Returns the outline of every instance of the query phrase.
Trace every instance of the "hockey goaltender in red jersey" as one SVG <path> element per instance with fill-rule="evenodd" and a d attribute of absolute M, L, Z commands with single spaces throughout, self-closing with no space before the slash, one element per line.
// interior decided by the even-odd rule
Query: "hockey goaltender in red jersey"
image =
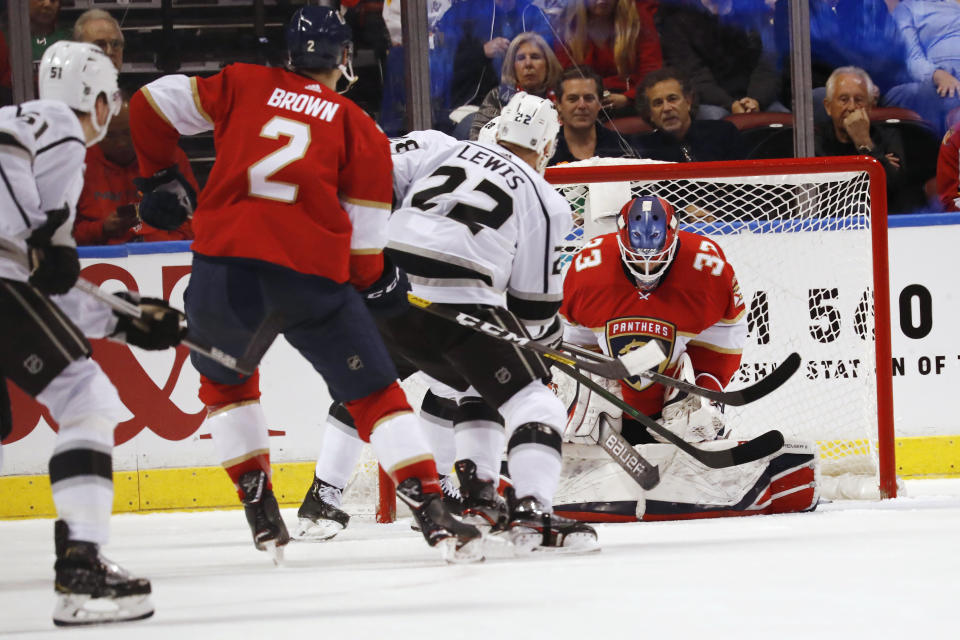
<path fill-rule="evenodd" d="M 365 112 L 335 91 L 340 76 L 353 80 L 351 31 L 337 12 L 327 7 L 305 6 L 295 12 L 285 31 L 288 69 L 234 63 L 208 79 L 169 74 L 150 83 L 131 99 L 131 130 L 140 163 L 143 219 L 158 228 L 175 228 L 192 209 L 196 199 L 174 164 L 178 137 L 212 130 L 218 156 L 196 209 L 191 280 L 184 297 L 191 335 L 237 358 L 245 355 L 250 344 L 260 342 L 263 328 L 273 326 L 323 376 L 333 400 L 343 403 L 413 513 L 429 545 L 438 547 L 449 561 L 480 561 L 480 531 L 455 519 L 444 506 L 434 458 L 397 380 L 397 374 L 370 313 L 390 315 L 407 309 L 407 276 L 383 257 L 392 192 L 392 166 L 387 138 Z M 259 403 L 258 375 L 241 376 L 204 356 L 192 355 L 193 366 L 201 373 L 200 399 L 207 407 L 206 424 L 222 464 L 237 488 L 257 549 L 279 551 L 290 539 L 272 491 L 267 422 Z"/>
<path fill-rule="evenodd" d="M 592 238 L 575 256 L 565 278 L 562 314 L 568 324 L 564 341 L 618 356 L 651 340 L 657 340 L 669 356 L 660 371 L 710 389 L 723 390 L 738 369 L 747 335 L 746 310 L 737 279 L 721 248 L 712 239 L 679 229 L 673 206 L 658 196 L 641 196 L 626 202 L 617 217 L 617 231 Z M 565 479 L 574 497 L 561 487 L 560 494 L 572 502 L 555 508 L 564 515 L 588 521 L 632 521 L 714 517 L 811 510 L 818 502 L 816 455 L 811 443 L 788 443 L 779 454 L 747 464 L 715 470 L 705 467 L 670 444 L 660 443 L 639 423 L 621 415 L 621 410 L 567 377 L 558 383 L 568 403 L 570 418 L 564 436 L 568 443 L 596 443 L 600 419 L 611 423 L 648 460 L 660 466 L 661 483 L 645 493 L 608 458 L 591 455 L 595 447 L 565 447 Z M 736 435 L 726 433 L 722 409 L 697 396 L 683 394 L 641 377 L 617 381 L 594 378 L 631 405 L 700 448 L 727 448 Z"/>

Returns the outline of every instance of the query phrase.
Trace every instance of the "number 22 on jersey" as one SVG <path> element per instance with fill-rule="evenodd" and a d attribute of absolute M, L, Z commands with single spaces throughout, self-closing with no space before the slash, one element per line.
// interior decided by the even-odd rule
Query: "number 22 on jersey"
<path fill-rule="evenodd" d="M 270 200 L 291 203 L 296 201 L 300 185 L 269 179 L 276 173 L 290 164 L 305 157 L 311 141 L 311 133 L 310 126 L 302 122 L 278 116 L 274 116 L 262 128 L 259 135 L 264 138 L 276 140 L 282 136 L 286 138 L 288 143 L 265 156 L 248 168 L 249 195 Z"/>

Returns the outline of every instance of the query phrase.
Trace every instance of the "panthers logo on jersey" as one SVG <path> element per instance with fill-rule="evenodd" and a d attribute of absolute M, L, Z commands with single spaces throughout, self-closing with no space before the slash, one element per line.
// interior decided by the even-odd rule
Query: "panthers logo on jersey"
<path fill-rule="evenodd" d="M 634 349 L 644 346 L 649 340 L 656 340 L 667 357 L 657 369 L 662 374 L 672 360 L 676 342 L 676 326 L 672 323 L 655 318 L 645 317 L 619 317 L 606 322 L 605 333 L 608 350 L 611 355 L 619 357 Z M 641 391 L 653 384 L 649 379 L 636 376 L 623 380 L 626 384 L 637 391 Z"/>

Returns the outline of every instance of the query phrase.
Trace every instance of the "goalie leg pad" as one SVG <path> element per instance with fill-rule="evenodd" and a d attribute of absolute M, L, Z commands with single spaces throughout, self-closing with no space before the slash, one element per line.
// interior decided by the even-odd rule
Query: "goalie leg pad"
<path fill-rule="evenodd" d="M 661 467 L 661 484 L 646 493 L 630 487 L 629 478 L 612 462 L 580 459 L 578 463 L 564 459 L 564 478 L 559 491 L 556 510 L 566 516 L 590 522 L 650 521 L 692 519 L 809 511 L 814 510 L 819 502 L 819 463 L 812 443 L 786 443 L 781 452 L 767 459 L 724 469 L 708 469 L 668 444 L 649 444 L 636 446 L 643 456 Z M 713 442 L 702 446 L 719 449 L 730 446 L 730 442 Z"/>

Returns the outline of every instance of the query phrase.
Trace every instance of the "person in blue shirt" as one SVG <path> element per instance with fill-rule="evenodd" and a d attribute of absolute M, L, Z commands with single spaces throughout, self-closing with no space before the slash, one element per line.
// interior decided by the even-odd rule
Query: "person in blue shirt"
<path fill-rule="evenodd" d="M 894 9 L 893 16 L 907 44 L 907 65 L 911 82 L 892 88 L 887 97 L 889 102 L 915 110 L 934 126 L 941 135 L 946 131 L 946 117 L 950 111 L 960 106 L 960 4 L 955 0 L 904 0 Z"/>
<path fill-rule="evenodd" d="M 461 0 L 454 3 L 437 24 L 437 50 L 446 66 L 442 71 L 449 79 L 449 96 L 447 103 L 453 109 L 465 105 L 479 105 L 489 91 L 500 84 L 500 72 L 508 46 L 515 37 L 524 32 L 535 32 L 541 35 L 547 43 L 552 45 L 553 35 L 544 12 L 530 0 Z M 472 117 L 461 119 L 454 136 L 463 139 L 467 138 Z M 431 66 L 431 74 L 436 70 Z"/>

